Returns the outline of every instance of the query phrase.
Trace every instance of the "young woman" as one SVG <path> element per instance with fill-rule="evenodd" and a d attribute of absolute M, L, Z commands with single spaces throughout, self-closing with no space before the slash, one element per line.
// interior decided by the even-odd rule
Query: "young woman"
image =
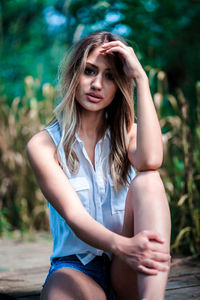
<path fill-rule="evenodd" d="M 55 110 L 55 120 L 41 132 L 37 133 L 28 143 L 27 150 L 29 159 L 41 189 L 48 201 L 51 233 L 54 241 L 51 267 L 41 294 L 41 299 L 77 299 L 86 300 L 121 299 L 125 300 L 138 299 L 163 300 L 169 270 L 170 214 L 164 188 L 157 169 L 162 165 L 163 153 L 161 131 L 151 96 L 147 77 L 132 48 L 128 46 L 122 38 L 111 33 L 101 31 L 84 38 L 73 47 L 67 66 L 63 67 L 62 82 L 62 100 Z M 134 122 L 133 102 L 133 82 L 137 90 L 137 126 Z M 134 169 L 139 171 L 136 176 Z"/>

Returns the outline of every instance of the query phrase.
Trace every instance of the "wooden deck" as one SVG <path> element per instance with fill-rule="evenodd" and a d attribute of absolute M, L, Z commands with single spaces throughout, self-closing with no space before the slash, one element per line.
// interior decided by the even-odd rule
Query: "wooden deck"
<path fill-rule="evenodd" d="M 31 242 L 19 242 L 12 240 L 0 240 L 0 299 L 3 300 L 11 299 L 20 300 L 39 300 L 39 296 L 41 289 L 49 268 L 49 257 L 51 252 L 52 244 L 51 239 L 42 238 L 40 237 L 37 241 Z M 200 299 L 200 257 L 178 258 L 172 260 L 172 266 L 167 287 L 165 300 L 181 300 Z"/>

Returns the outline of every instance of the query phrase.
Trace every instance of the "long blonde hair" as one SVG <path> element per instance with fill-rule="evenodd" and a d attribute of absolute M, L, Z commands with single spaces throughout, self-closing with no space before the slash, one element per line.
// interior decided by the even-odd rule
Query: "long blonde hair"
<path fill-rule="evenodd" d="M 114 34 L 105 31 L 101 31 L 92 34 L 84 38 L 72 47 L 70 55 L 68 52 L 68 62 L 66 67 L 65 63 L 62 67 L 61 86 L 62 102 L 55 108 L 55 117 L 58 121 L 62 129 L 62 134 L 60 142 L 57 149 L 58 160 L 60 160 L 59 153 L 59 147 L 63 144 L 66 158 L 66 162 L 71 173 L 77 173 L 79 169 L 80 163 L 79 159 L 73 148 L 73 143 L 75 139 L 75 133 L 79 130 L 80 124 L 80 109 L 78 103 L 75 98 L 76 89 L 78 85 L 80 74 L 84 71 L 86 64 L 86 60 L 90 53 L 97 47 L 106 42 L 119 40 L 126 44 L 122 38 Z M 118 87 L 116 94 L 111 104 L 106 108 L 107 122 L 107 126 L 110 130 L 110 146 L 109 165 L 116 193 L 119 192 L 122 187 L 129 183 L 130 164 L 127 153 L 127 133 L 130 129 L 134 119 L 133 104 L 133 81 L 124 74 L 123 67 L 123 63 L 120 57 L 116 52 L 114 55 L 109 55 L 110 62 L 113 70 L 114 79 Z"/>

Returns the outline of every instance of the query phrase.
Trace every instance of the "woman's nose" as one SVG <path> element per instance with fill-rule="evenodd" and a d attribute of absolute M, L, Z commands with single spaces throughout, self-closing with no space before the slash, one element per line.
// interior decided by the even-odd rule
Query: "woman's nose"
<path fill-rule="evenodd" d="M 92 88 L 99 89 L 101 89 L 103 85 L 103 76 L 100 74 L 99 74 L 93 78 L 92 84 Z"/>

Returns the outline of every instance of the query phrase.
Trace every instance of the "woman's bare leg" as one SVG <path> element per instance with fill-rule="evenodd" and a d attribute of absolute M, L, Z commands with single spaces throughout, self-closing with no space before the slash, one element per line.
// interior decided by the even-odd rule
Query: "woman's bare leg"
<path fill-rule="evenodd" d="M 54 273 L 48 280 L 43 289 L 41 293 L 40 299 L 43 300 L 95 300 L 106 300 L 105 294 L 102 288 L 91 278 L 85 274 L 79 271 L 73 269 L 67 268 L 62 268 Z"/>
<path fill-rule="evenodd" d="M 158 172 L 156 171 L 146 171 L 138 174 L 131 183 L 127 197 L 125 215 L 123 230 L 122 234 L 129 237 L 133 236 L 142 231 L 149 230 L 159 232 L 165 240 L 165 244 L 158 244 L 160 251 L 169 251 L 171 226 L 169 208 L 163 185 Z M 117 300 L 133 300 L 145 298 L 149 300 L 163 300 L 168 276 L 168 272 L 160 272 L 156 275 L 152 276 L 141 273 L 136 274 L 136 272 L 132 270 L 119 259 L 120 258 L 115 257 L 112 267 L 112 276 L 113 286 L 117 293 Z"/>

